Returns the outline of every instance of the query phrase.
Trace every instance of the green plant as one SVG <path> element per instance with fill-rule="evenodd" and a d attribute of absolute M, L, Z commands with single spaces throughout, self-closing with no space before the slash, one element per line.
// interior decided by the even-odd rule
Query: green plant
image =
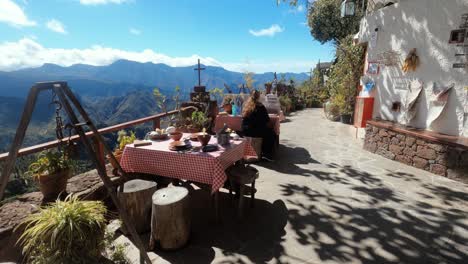
<path fill-rule="evenodd" d="M 234 99 L 233 95 L 225 95 L 222 102 L 222 105 L 226 105 L 229 104 L 229 105 L 233 103 Z"/>
<path fill-rule="evenodd" d="M 134 132 L 132 130 L 129 135 L 125 130 L 120 130 L 118 133 L 118 139 L 117 137 L 118 146 L 117 150 L 123 151 L 123 150 L 127 144 L 131 144 L 132 143 L 136 140 L 136 136 Z"/>
<path fill-rule="evenodd" d="M 200 111 L 194 111 L 191 116 L 191 120 L 192 126 L 200 130 L 204 128 L 207 124 L 209 120 L 209 119 L 205 114 L 204 112 Z"/>
<path fill-rule="evenodd" d="M 278 97 L 281 107 L 281 108 L 285 114 L 287 114 L 291 111 L 292 105 L 293 104 L 291 99 L 287 96 L 286 95 L 282 95 Z"/>
<path fill-rule="evenodd" d="M 105 214 L 107 210 L 101 201 L 80 201 L 77 196 L 70 195 L 63 201 L 59 200 L 41 209 L 36 213 L 29 216 L 24 222 L 25 230 L 17 242 L 23 246 L 23 253 L 26 257 L 29 263 L 97 263 L 104 248 L 104 236 L 106 224 Z"/>
<path fill-rule="evenodd" d="M 64 170 L 69 169 L 73 167 L 73 161 L 69 159 L 63 153 L 57 152 L 53 152 L 49 151 L 39 155 L 38 159 L 35 162 L 31 163 L 28 169 L 27 175 L 34 178 L 38 178 L 44 175 L 51 174 Z"/>
<path fill-rule="evenodd" d="M 224 90 L 220 88 L 217 87 L 210 90 L 210 94 L 217 103 L 223 99 L 224 94 Z"/>

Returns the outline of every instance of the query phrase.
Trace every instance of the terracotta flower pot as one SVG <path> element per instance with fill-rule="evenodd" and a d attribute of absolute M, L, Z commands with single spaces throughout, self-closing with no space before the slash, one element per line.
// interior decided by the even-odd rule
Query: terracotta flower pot
<path fill-rule="evenodd" d="M 211 139 L 211 135 L 207 134 L 204 135 L 200 133 L 197 137 L 199 142 L 200 142 L 202 146 L 206 146 L 210 140 Z"/>
<path fill-rule="evenodd" d="M 179 132 L 175 132 L 170 134 L 171 139 L 175 141 L 179 141 L 182 138 L 183 134 L 184 133 Z"/>
<path fill-rule="evenodd" d="M 67 180 L 71 177 L 71 169 L 66 169 L 52 174 L 42 175 L 37 178 L 37 179 L 41 193 L 43 194 L 44 200 L 52 200 L 57 198 L 61 193 L 65 193 L 66 191 Z"/>
<path fill-rule="evenodd" d="M 232 114 L 232 105 L 230 104 L 226 104 L 224 105 L 223 106 L 223 107 L 225 111 L 226 112 L 230 114 Z"/>
<path fill-rule="evenodd" d="M 116 158 L 117 162 L 119 162 L 119 164 L 123 153 L 123 152 L 119 150 L 118 150 L 113 153 L 115 158 Z M 113 161 L 113 160 L 109 158 L 109 156 L 106 157 L 109 159 L 109 160 L 113 168 L 116 169 L 118 168 L 118 164 L 114 162 Z"/>

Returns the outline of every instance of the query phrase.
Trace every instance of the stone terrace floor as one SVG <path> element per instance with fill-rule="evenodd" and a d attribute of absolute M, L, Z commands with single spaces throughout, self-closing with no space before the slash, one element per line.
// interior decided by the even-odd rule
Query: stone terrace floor
<path fill-rule="evenodd" d="M 192 195 L 192 235 L 188 245 L 183 249 L 171 252 L 156 251 L 149 253 L 154 263 L 373 263 L 468 263 L 468 185 L 453 181 L 376 155 L 362 150 L 360 140 L 355 139 L 353 127 L 339 123 L 327 121 L 319 109 L 299 111 L 281 126 L 281 144 L 276 162 L 254 165 L 260 170 L 260 177 L 257 183 L 256 207 L 247 213 L 243 221 L 236 220 L 235 208 L 231 206 L 227 194 L 221 195 L 221 224 L 215 225 L 208 192 L 200 190 L 194 191 Z M 138 254 L 132 246 L 128 245 L 128 254 L 135 262 Z M 116 242 L 129 242 L 125 237 L 120 236 Z"/>

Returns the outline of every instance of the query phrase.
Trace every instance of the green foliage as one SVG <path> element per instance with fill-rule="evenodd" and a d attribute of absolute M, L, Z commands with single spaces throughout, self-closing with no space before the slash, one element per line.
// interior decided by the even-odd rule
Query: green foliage
<path fill-rule="evenodd" d="M 159 89 L 160 88 L 154 88 L 153 92 L 154 98 L 155 96 L 156 103 L 158 107 L 161 112 L 167 112 L 167 97 L 163 94 L 161 92 Z"/>
<path fill-rule="evenodd" d="M 292 101 L 287 95 L 282 95 L 278 97 L 281 107 L 282 111 L 286 114 L 289 114 L 291 110 L 293 102 Z"/>
<path fill-rule="evenodd" d="M 210 94 L 214 99 L 215 100 L 218 102 L 219 102 L 223 99 L 224 93 L 224 89 L 216 87 L 211 90 L 210 89 Z"/>
<path fill-rule="evenodd" d="M 326 84 L 326 88 L 330 94 L 332 101 L 337 105 L 338 105 L 342 114 L 348 114 L 352 113 L 354 106 L 354 102 L 360 77 L 363 71 L 364 49 L 362 46 L 357 45 L 353 45 L 352 36 L 347 36 L 337 47 L 337 62 L 331 67 L 329 79 Z M 338 101 L 336 104 L 335 100 Z"/>
<path fill-rule="evenodd" d="M 124 151 L 123 150 L 127 144 L 131 144 L 132 143 L 136 140 L 136 136 L 134 132 L 132 130 L 129 135 L 125 130 L 122 130 L 118 131 L 118 136 L 117 140 L 118 144 L 118 150 Z"/>
<path fill-rule="evenodd" d="M 200 111 L 194 111 L 191 116 L 191 120 L 192 126 L 200 130 L 202 130 L 208 123 L 209 119 L 204 112 Z"/>
<path fill-rule="evenodd" d="M 76 196 L 70 195 L 63 201 L 59 200 L 41 209 L 36 213 L 29 216 L 24 222 L 26 226 L 25 230 L 18 241 L 23 246 L 23 253 L 28 260 L 28 263 L 46 264 L 53 263 L 96 263 L 100 257 L 104 246 L 104 236 L 106 224 L 105 213 L 106 215 L 106 209 L 102 202 L 96 201 L 80 201 Z"/>
<path fill-rule="evenodd" d="M 48 151 L 39 155 L 38 159 L 29 165 L 27 175 L 32 177 L 37 178 L 41 177 L 42 175 L 51 174 L 64 170 L 69 169 L 73 167 L 73 161 L 67 158 L 63 153 L 57 152 Z"/>
<path fill-rule="evenodd" d="M 349 35 L 357 33 L 359 30 L 359 24 L 363 14 L 361 8 L 362 0 L 357 0 L 357 4 L 356 9 L 357 13 L 355 16 L 342 18 L 341 16 L 340 7 L 343 0 L 316 0 L 315 2 L 311 3 L 308 12 L 308 24 L 311 30 L 311 33 L 314 38 L 323 44 L 330 41 L 337 42 Z"/>
<path fill-rule="evenodd" d="M 243 77 L 245 82 L 245 86 L 250 90 L 251 90 L 255 87 L 253 85 L 255 81 L 253 77 L 254 75 L 254 73 L 252 72 L 248 72 L 248 71 L 244 73 Z"/>

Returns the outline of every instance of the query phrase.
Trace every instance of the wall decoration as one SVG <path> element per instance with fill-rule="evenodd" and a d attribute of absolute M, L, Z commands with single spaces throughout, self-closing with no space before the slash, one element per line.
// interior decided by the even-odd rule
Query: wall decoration
<path fill-rule="evenodd" d="M 368 63 L 368 67 L 367 72 L 369 74 L 378 74 L 379 72 L 379 63 L 374 61 L 373 62 L 369 61 Z"/>
<path fill-rule="evenodd" d="M 417 107 L 416 107 L 418 100 L 419 102 L 420 95 L 423 89 L 423 83 L 418 80 L 414 80 L 410 82 L 409 87 L 409 91 L 406 98 L 405 109 L 405 113 L 404 118 L 406 122 L 406 124 L 409 124 L 416 115 L 417 111 Z"/>
<path fill-rule="evenodd" d="M 431 100 L 429 110 L 428 116 L 429 126 L 431 126 L 436 119 L 440 116 L 445 109 L 450 93 L 450 92 L 454 86 L 454 84 L 452 84 L 448 86 L 439 86 L 435 83 L 434 82 L 432 91 L 435 96 L 435 100 Z"/>
<path fill-rule="evenodd" d="M 405 73 L 412 71 L 415 71 L 418 66 L 419 66 L 420 62 L 419 58 L 416 53 L 416 48 L 415 48 L 411 50 L 410 50 L 404 62 L 402 69 Z"/>
<path fill-rule="evenodd" d="M 401 102 L 396 101 L 392 103 L 392 106 L 391 110 L 395 112 L 400 112 L 401 108 Z"/>
<path fill-rule="evenodd" d="M 464 43 L 465 39 L 466 30 L 464 29 L 458 29 L 456 30 L 452 30 L 450 34 L 449 43 L 453 44 L 457 44 Z"/>
<path fill-rule="evenodd" d="M 454 63 L 453 66 L 453 68 L 460 68 L 464 69 L 462 68 L 467 68 L 468 66 L 468 64 L 466 63 Z"/>
<path fill-rule="evenodd" d="M 375 48 L 377 46 L 378 32 L 379 29 L 377 28 L 375 28 L 373 32 L 371 34 L 369 44 L 369 48 Z"/>
<path fill-rule="evenodd" d="M 377 54 L 377 60 L 378 60 L 380 64 L 382 64 L 386 66 L 396 66 L 400 64 L 400 57 L 399 59 L 400 54 L 397 52 L 393 50 L 388 50 L 390 51 L 387 51 Z"/>

